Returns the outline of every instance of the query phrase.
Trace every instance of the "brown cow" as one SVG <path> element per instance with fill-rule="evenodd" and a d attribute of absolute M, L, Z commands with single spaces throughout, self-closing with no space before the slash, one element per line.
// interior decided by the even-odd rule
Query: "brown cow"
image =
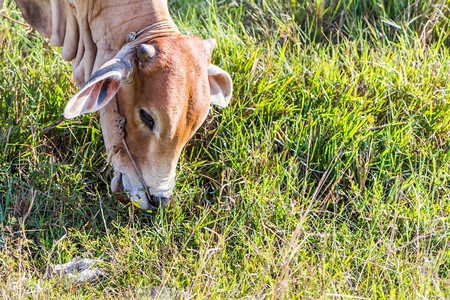
<path fill-rule="evenodd" d="M 62 47 L 61 56 L 72 63 L 73 75 L 77 84 L 83 87 L 68 101 L 64 113 L 65 118 L 74 118 L 85 113 L 100 111 L 101 125 L 109 160 L 116 170 L 110 187 L 116 193 L 122 185 L 130 198 L 143 210 L 153 210 L 168 203 L 175 183 L 175 169 L 182 149 L 189 139 L 204 121 L 211 103 L 224 107 L 229 103 L 232 92 L 232 82 L 228 73 L 210 63 L 210 54 L 215 45 L 214 39 L 202 40 L 198 37 L 181 35 L 170 17 L 166 0 L 133 1 L 117 0 L 99 1 L 77 0 L 15 0 L 27 21 L 54 45 Z"/>

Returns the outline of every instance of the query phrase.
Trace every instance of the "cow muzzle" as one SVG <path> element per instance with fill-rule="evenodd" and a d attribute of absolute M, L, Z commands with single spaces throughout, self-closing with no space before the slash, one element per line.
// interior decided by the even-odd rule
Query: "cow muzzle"
<path fill-rule="evenodd" d="M 156 211 L 160 207 L 166 207 L 170 201 L 171 197 L 171 191 L 162 191 L 160 187 L 159 192 L 151 193 L 152 188 L 148 187 L 144 187 L 141 185 L 133 185 L 132 181 L 126 175 L 116 171 L 111 183 L 111 191 L 116 194 L 120 193 L 125 190 L 130 200 L 142 210 L 151 211 Z"/>

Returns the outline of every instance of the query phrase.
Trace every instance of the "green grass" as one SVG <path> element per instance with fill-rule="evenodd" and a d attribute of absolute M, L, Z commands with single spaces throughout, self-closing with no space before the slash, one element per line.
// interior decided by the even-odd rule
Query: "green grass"
<path fill-rule="evenodd" d="M 137 298 L 171 294 L 187 298 L 306 298 L 441 299 L 450 297 L 450 37 L 450 1 L 386 1 L 364 0 L 342 1 L 297 0 L 191 1 L 170 1 L 172 14 L 182 33 L 217 38 L 218 44 L 212 61 L 233 75 L 235 93 L 229 108 L 211 111 L 209 118 L 185 149 L 180 162 L 174 199 L 167 209 L 151 215 L 114 200 L 108 187 L 113 171 L 107 164 L 98 117 L 92 114 L 69 122 L 61 116 L 66 101 L 77 89 L 71 80 L 70 65 L 34 31 L 9 19 L 24 21 L 11 1 L 4 4 L 0 33 L 0 298 Z M 77 256 L 98 259 L 105 275 L 95 282 L 78 286 L 49 275 L 53 265 L 64 263 Z"/>

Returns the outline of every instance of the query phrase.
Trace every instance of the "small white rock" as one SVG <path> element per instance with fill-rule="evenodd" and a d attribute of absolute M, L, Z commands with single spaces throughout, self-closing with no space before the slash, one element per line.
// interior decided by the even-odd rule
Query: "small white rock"
<path fill-rule="evenodd" d="M 64 264 L 54 266 L 54 271 L 58 276 L 63 277 L 68 277 L 72 282 L 81 283 L 85 283 L 94 280 L 100 276 L 104 275 L 103 271 L 97 268 L 93 267 L 100 262 L 98 260 L 90 259 L 84 259 L 76 257 L 70 261 Z"/>

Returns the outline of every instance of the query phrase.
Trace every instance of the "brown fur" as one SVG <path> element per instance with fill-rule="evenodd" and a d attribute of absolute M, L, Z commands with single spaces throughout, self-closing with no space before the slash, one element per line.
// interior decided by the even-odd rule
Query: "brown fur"
<path fill-rule="evenodd" d="M 117 96 L 120 104 L 120 112 L 126 119 L 125 129 L 127 134 L 126 140 L 136 161 L 141 168 L 148 171 L 143 174 L 147 182 L 154 182 L 159 181 L 151 176 L 171 173 L 168 169 L 174 169 L 182 149 L 188 140 L 205 119 L 209 108 L 209 91 L 207 73 L 210 57 L 201 40 L 196 37 L 178 37 L 154 40 L 154 44 L 157 51 L 156 63 L 147 69 L 138 68 L 133 75 L 137 80 L 133 80 L 131 84 L 122 87 Z M 116 108 L 115 102 L 111 102 L 101 113 L 102 127 L 108 153 L 112 153 L 112 147 L 122 144 L 112 121 L 118 116 L 113 112 Z M 151 132 L 140 119 L 136 107 L 158 112 L 161 130 L 157 135 Z M 121 158 L 115 157 L 118 165 L 129 165 L 129 159 L 125 151 L 119 146 L 120 151 L 114 153 Z"/>

